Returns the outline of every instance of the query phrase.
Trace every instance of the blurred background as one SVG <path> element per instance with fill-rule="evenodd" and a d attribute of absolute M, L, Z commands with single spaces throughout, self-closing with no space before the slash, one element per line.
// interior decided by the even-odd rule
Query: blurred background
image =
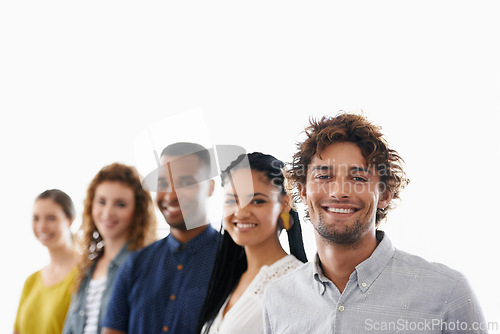
<path fill-rule="evenodd" d="M 2 186 L 0 193 L 1 222 L 4 232 L 0 246 L 2 270 L 0 289 L 0 333 L 11 333 L 24 278 L 48 263 L 48 253 L 34 238 L 30 224 L 34 197 L 47 188 L 60 188 L 73 198 L 80 218 L 87 185 L 102 166 L 117 161 L 138 166 L 143 176 L 149 172 L 136 148 L 152 149 L 137 142 L 145 129 L 163 123 L 165 133 L 177 139 L 188 133 L 204 144 L 230 144 L 243 146 L 248 152 L 261 151 L 289 162 L 309 118 L 335 114 L 340 110 L 362 112 L 375 123 L 381 125 L 390 145 L 404 157 L 411 183 L 403 193 L 401 203 L 382 226 L 397 248 L 447 265 L 466 274 L 489 322 L 500 322 L 500 295 L 496 286 L 499 273 L 499 188 L 500 52 L 498 45 L 500 26 L 495 1 L 417 1 L 345 1 L 256 1 L 249 2 L 211 1 L 170 2 L 92 1 L 81 2 L 45 1 L 5 1 L 0 4 L 0 137 Z M 312 258 L 315 248 L 311 224 L 302 223 L 308 256 Z M 212 223 L 219 225 L 219 198 L 216 192 L 211 204 Z M 168 233 L 167 224 L 160 218 L 161 235 Z M 186 117 L 193 110 L 201 110 L 201 116 Z M 80 224 L 79 217 L 72 228 L 75 232 Z"/>

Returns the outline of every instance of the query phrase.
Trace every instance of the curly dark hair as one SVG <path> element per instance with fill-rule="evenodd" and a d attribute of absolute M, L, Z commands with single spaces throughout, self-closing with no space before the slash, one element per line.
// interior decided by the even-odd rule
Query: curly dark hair
<path fill-rule="evenodd" d="M 381 187 L 392 194 L 392 199 L 386 209 L 377 209 L 376 218 L 376 227 L 386 216 L 388 211 L 395 207 L 401 190 L 410 182 L 403 168 L 404 161 L 398 153 L 389 147 L 381 132 L 381 127 L 374 125 L 362 115 L 341 112 L 334 117 L 323 116 L 320 120 L 312 118 L 309 120 L 310 124 L 304 131 L 307 137 L 303 142 L 297 143 L 297 152 L 293 155 L 293 160 L 285 172 L 287 182 L 286 189 L 293 196 L 296 202 L 301 201 L 298 192 L 298 184 L 306 186 L 308 168 L 312 159 L 316 155 L 321 156 L 321 152 L 328 146 L 337 142 L 351 142 L 356 144 L 369 165 L 375 166 L 381 181 Z"/>
<path fill-rule="evenodd" d="M 92 241 L 96 242 L 102 240 L 100 235 L 96 241 L 93 237 L 93 234 L 97 229 L 94 221 L 92 217 L 92 205 L 94 201 L 95 193 L 98 186 L 105 181 L 116 181 L 124 184 L 133 190 L 135 198 L 135 208 L 130 229 L 129 249 L 133 251 L 142 248 L 156 240 L 156 232 L 157 224 L 154 206 L 150 193 L 142 187 L 140 175 L 134 167 L 118 163 L 113 163 L 102 168 L 95 176 L 88 187 L 86 197 L 84 203 L 84 208 L 81 228 L 81 236 L 79 239 L 78 248 L 82 256 L 79 265 L 79 274 L 76 284 L 78 286 L 85 275 L 88 268 L 102 256 L 104 247 L 100 249 L 96 257 L 89 258 L 90 252 L 89 248 Z"/>

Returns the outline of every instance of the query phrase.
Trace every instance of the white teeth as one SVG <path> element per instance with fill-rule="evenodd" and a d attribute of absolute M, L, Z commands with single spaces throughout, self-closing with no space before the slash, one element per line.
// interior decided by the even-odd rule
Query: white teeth
<path fill-rule="evenodd" d="M 354 209 L 350 209 L 336 208 L 327 208 L 327 211 L 335 213 L 351 213 L 355 211 Z"/>
<path fill-rule="evenodd" d="M 39 239 L 48 239 L 52 236 L 50 234 L 38 234 Z"/>
<path fill-rule="evenodd" d="M 236 223 L 236 226 L 239 228 L 249 228 L 257 226 L 257 224 L 247 223 Z"/>
<path fill-rule="evenodd" d="M 167 211 L 171 212 L 180 210 L 180 207 L 176 207 L 170 206 L 165 208 L 167 209 Z"/>

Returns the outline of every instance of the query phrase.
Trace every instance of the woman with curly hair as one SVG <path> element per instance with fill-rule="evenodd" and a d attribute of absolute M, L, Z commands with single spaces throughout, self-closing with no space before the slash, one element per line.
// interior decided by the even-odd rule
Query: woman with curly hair
<path fill-rule="evenodd" d="M 256 152 L 239 156 L 221 175 L 224 192 L 224 229 L 209 287 L 198 326 L 198 333 L 250 333 L 254 334 L 263 333 L 262 310 L 262 296 L 268 283 L 294 270 L 307 261 L 302 239 L 300 224 L 297 213 L 291 209 L 289 197 L 284 189 L 283 162 L 270 155 Z M 289 256 L 282 247 L 278 237 L 282 229 L 287 230 L 290 252 Z"/>
<path fill-rule="evenodd" d="M 35 236 L 43 246 L 49 250 L 50 260 L 48 265 L 27 278 L 23 287 L 14 327 L 14 334 L 39 333 L 61 333 L 71 297 L 71 288 L 77 273 L 76 267 L 77 261 L 77 256 L 73 243 L 70 228 L 75 216 L 75 211 L 73 203 L 70 197 L 62 191 L 57 189 L 50 189 L 41 193 L 34 202 L 32 228 Z"/>
<path fill-rule="evenodd" d="M 79 250 L 82 255 L 79 265 L 79 275 L 77 279 L 77 291 L 73 296 L 65 323 L 63 333 L 101 333 L 100 325 L 104 317 L 112 293 L 113 283 L 119 268 L 130 254 L 156 240 L 156 221 L 152 199 L 149 193 L 142 188 L 140 176 L 135 168 L 120 163 L 115 163 L 102 168 L 90 183 L 85 201 L 79 244 Z"/>

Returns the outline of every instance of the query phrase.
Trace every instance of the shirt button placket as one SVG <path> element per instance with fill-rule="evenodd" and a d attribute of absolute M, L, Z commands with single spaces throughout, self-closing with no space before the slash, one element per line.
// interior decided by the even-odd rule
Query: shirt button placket
<path fill-rule="evenodd" d="M 182 244 L 182 245 L 177 248 L 176 248 L 175 252 L 178 253 L 182 251 L 185 251 L 187 247 L 186 246 Z M 177 264 L 176 268 L 177 268 L 178 271 L 182 271 L 184 268 L 183 264 Z M 176 299 L 176 295 L 175 294 L 171 294 L 169 297 L 170 301 L 174 301 Z M 165 325 L 162 329 L 164 333 L 169 331 L 169 327 Z"/>
<path fill-rule="evenodd" d="M 343 324 L 342 318 L 343 318 L 341 314 L 336 314 L 335 317 L 335 319 L 333 327 L 333 332 L 331 333 L 339 333 L 342 327 L 342 322 Z M 338 305 L 337 307 L 337 311 L 340 313 L 344 312 L 345 310 L 345 306 L 343 305 Z"/>

